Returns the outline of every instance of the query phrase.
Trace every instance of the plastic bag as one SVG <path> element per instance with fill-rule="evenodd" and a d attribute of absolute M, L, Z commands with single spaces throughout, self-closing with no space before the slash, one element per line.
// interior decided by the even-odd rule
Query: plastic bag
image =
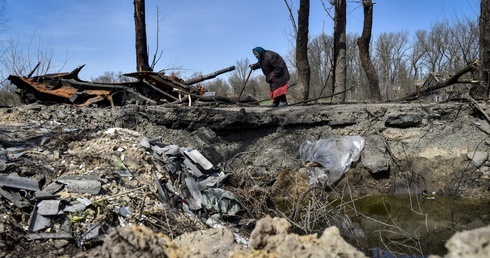
<path fill-rule="evenodd" d="M 339 180 L 348 170 L 351 164 L 359 159 L 362 150 L 365 144 L 365 140 L 360 136 L 341 136 L 321 139 L 313 143 L 309 141 L 305 141 L 299 148 L 300 156 L 302 163 L 306 166 L 309 178 L 310 185 L 315 186 L 326 184 L 330 186 Z"/>

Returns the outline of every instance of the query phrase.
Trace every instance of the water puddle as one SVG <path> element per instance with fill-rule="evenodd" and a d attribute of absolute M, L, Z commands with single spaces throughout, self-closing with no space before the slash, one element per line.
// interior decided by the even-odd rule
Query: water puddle
<path fill-rule="evenodd" d="M 367 245 L 367 255 L 372 254 L 373 257 L 394 257 L 393 253 L 404 253 L 408 255 L 401 257 L 423 257 L 432 254 L 444 256 L 447 252 L 444 244 L 453 234 L 460 231 L 473 229 L 489 225 L 490 219 L 490 200 L 467 199 L 438 196 L 419 196 L 397 195 L 395 196 L 368 196 L 354 201 L 353 209 L 348 212 L 353 222 L 358 225 L 364 232 Z"/>

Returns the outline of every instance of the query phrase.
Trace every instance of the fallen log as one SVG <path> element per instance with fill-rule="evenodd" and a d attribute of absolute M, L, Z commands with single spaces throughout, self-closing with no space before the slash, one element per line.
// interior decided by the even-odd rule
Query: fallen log
<path fill-rule="evenodd" d="M 470 106 L 473 110 L 477 110 L 485 119 L 490 125 L 490 118 L 489 116 L 474 99 L 469 96 L 468 97 L 468 98 L 470 102 Z"/>
<path fill-rule="evenodd" d="M 475 60 L 469 64 L 465 67 L 456 73 L 448 79 L 444 81 L 439 82 L 434 85 L 420 91 L 418 88 L 417 92 L 412 93 L 402 98 L 397 100 L 398 101 L 408 101 L 417 99 L 421 96 L 423 96 L 428 94 L 436 90 L 437 90 L 459 83 L 459 78 L 465 74 L 476 69 L 477 69 L 478 65 L 479 65 L 478 60 Z"/>

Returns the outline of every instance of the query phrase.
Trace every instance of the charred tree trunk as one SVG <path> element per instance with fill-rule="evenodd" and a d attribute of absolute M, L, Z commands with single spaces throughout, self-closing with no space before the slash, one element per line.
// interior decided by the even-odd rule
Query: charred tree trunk
<path fill-rule="evenodd" d="M 480 74 L 483 86 L 486 88 L 484 95 L 479 97 L 487 98 L 490 93 L 490 83 L 489 85 L 490 75 L 490 0 L 481 0 L 481 6 L 479 22 L 480 30 L 480 56 L 481 74 Z"/>
<path fill-rule="evenodd" d="M 303 101 L 308 100 L 309 96 L 310 84 L 310 80 L 311 72 L 308 57 L 308 44 L 309 22 L 310 0 L 300 0 L 300 7 L 298 11 L 298 30 L 296 38 L 296 61 L 298 84 L 301 90 L 301 97 Z"/>
<path fill-rule="evenodd" d="M 362 0 L 364 17 L 362 34 L 357 42 L 359 50 L 360 60 L 363 68 L 366 74 L 368 80 L 370 93 L 370 100 L 375 101 L 381 101 L 381 96 L 379 86 L 379 80 L 374 66 L 370 58 L 370 43 L 372 30 L 373 16 L 373 4 L 372 0 Z"/>
<path fill-rule="evenodd" d="M 146 25 L 145 20 L 145 0 L 134 0 L 134 6 L 135 12 L 134 16 L 135 24 L 135 30 L 136 40 L 135 44 L 136 48 L 136 53 L 137 71 L 152 71 L 152 70 L 149 64 L 149 61 L 147 45 Z"/>
<path fill-rule="evenodd" d="M 335 102 L 342 101 L 340 102 L 345 102 L 346 99 L 345 94 L 341 94 L 335 95 L 336 93 L 345 91 L 346 87 L 346 72 L 347 74 L 346 53 L 347 49 L 346 42 L 346 0 L 335 0 L 334 33 L 334 71 L 333 76 L 334 86 L 332 89 L 332 95 L 337 96 L 334 101 Z"/>

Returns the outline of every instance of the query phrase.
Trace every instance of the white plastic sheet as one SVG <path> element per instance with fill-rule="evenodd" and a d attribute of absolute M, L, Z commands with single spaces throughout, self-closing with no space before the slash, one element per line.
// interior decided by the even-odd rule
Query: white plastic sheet
<path fill-rule="evenodd" d="M 306 166 L 309 178 L 310 185 L 314 186 L 331 185 L 338 181 L 349 169 L 352 163 L 358 160 L 361 152 L 365 144 L 365 140 L 360 136 L 341 136 L 322 139 L 315 142 L 306 141 L 299 147 L 300 156 L 302 163 Z"/>

